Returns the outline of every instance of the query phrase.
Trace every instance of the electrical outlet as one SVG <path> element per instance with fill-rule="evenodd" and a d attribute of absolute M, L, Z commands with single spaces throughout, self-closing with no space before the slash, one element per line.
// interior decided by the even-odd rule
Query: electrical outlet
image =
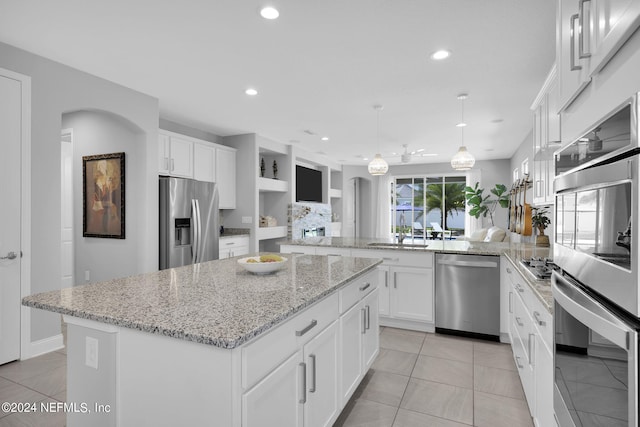
<path fill-rule="evenodd" d="M 243 216 L 242 219 L 242 223 L 245 224 L 251 224 L 252 222 L 252 217 L 248 216 Z"/>
<path fill-rule="evenodd" d="M 86 336 L 86 341 L 85 362 L 86 366 L 91 367 L 97 370 L 98 368 L 98 361 L 99 341 L 95 338 Z"/>

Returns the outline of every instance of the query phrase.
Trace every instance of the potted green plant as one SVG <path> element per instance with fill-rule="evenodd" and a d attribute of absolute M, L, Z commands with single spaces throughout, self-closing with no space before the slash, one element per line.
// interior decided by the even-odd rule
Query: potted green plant
<path fill-rule="evenodd" d="M 494 226 L 493 215 L 498 205 L 503 208 L 507 208 L 509 204 L 509 194 L 505 185 L 501 184 L 497 184 L 489 191 L 496 197 L 491 199 L 491 195 L 484 196 L 484 188 L 479 188 L 479 184 L 477 181 L 474 187 L 465 186 L 465 199 L 470 207 L 469 214 L 476 218 L 485 217 L 489 214 L 491 225 Z"/>
<path fill-rule="evenodd" d="M 544 231 L 551 222 L 551 221 L 547 215 L 548 211 L 544 208 L 532 208 L 533 214 L 531 218 L 532 226 L 538 229 L 539 233 L 536 237 L 535 241 L 537 246 L 549 246 L 549 237 L 545 235 Z"/>

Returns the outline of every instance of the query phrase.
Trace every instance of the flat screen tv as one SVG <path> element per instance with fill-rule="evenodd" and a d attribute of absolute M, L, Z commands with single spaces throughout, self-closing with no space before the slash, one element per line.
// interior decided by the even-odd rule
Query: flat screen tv
<path fill-rule="evenodd" d="M 296 201 L 301 202 L 315 202 L 322 203 L 322 171 L 312 169 L 298 165 L 296 165 Z"/>

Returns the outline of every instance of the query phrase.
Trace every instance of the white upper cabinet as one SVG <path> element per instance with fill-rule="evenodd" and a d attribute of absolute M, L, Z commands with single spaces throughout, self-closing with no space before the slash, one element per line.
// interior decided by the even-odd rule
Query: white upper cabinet
<path fill-rule="evenodd" d="M 211 144 L 207 144 L 193 143 L 194 154 L 193 177 L 197 181 L 216 182 L 216 172 L 215 168 L 216 164 L 216 148 Z"/>
<path fill-rule="evenodd" d="M 560 107 L 563 111 L 582 91 L 590 82 L 592 77 L 602 70 L 640 25 L 640 1 L 636 0 L 559 0 L 558 23 L 558 36 L 557 60 L 560 78 Z"/>
<path fill-rule="evenodd" d="M 236 149 L 229 147 L 167 131 L 161 130 L 159 134 L 158 165 L 159 174 L 193 179 L 208 182 L 214 182 L 218 183 L 219 199 L 219 209 L 236 209 Z"/>
<path fill-rule="evenodd" d="M 216 157 L 215 161 L 216 165 L 215 172 L 216 176 L 215 180 L 218 184 L 219 196 L 219 205 L 220 209 L 236 209 L 236 149 L 227 148 L 218 148 L 216 151 Z"/>
<path fill-rule="evenodd" d="M 193 143 L 188 140 L 160 133 L 159 136 L 159 157 L 158 159 L 159 173 L 173 176 L 191 178 L 193 177 Z"/>
<path fill-rule="evenodd" d="M 533 147 L 534 151 L 533 172 L 533 205 L 548 205 L 554 202 L 553 186 L 553 180 L 555 176 L 553 153 L 560 145 L 561 139 L 560 115 L 558 113 L 558 96 L 557 71 L 554 64 L 540 92 L 531 107 L 533 111 Z"/>

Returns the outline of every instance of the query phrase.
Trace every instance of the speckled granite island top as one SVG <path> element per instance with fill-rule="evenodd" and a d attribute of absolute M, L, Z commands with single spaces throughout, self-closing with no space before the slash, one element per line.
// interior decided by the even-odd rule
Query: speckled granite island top
<path fill-rule="evenodd" d="M 183 267 L 28 296 L 22 299 L 23 305 L 77 317 L 229 349 L 234 348 L 261 334 L 381 263 L 380 259 L 345 257 L 338 259 L 312 255 L 285 255 L 288 259 L 285 267 L 276 273 L 265 275 L 255 275 L 247 272 L 232 258 Z"/>

